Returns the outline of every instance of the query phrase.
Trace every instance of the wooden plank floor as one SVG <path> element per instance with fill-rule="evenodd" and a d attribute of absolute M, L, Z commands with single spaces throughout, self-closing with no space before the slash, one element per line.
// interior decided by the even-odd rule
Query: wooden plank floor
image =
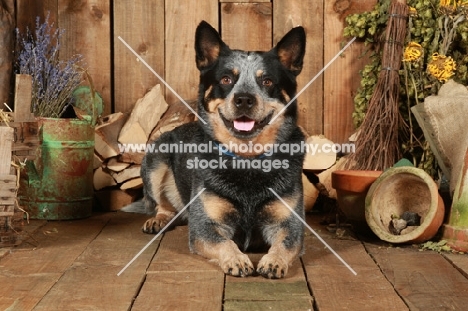
<path fill-rule="evenodd" d="M 17 248 L 0 249 L 0 310 L 171 310 L 320 310 L 463 310 L 468 304 L 468 255 L 422 251 L 415 246 L 395 247 L 372 238 L 356 239 L 349 235 L 338 237 L 318 223 L 322 216 L 308 215 L 307 221 L 330 246 L 357 272 L 356 276 L 349 270 L 309 231 L 306 235 L 306 253 L 290 267 L 287 277 L 281 280 L 268 280 L 258 276 L 243 278 L 225 276 L 217 266 L 196 255 L 190 254 L 187 244 L 187 227 L 178 227 L 159 238 L 121 275 L 116 275 L 153 237 L 140 232 L 140 227 L 147 216 L 117 212 L 113 213 L 97 214 L 87 219 L 72 221 L 32 221 L 27 227 L 31 237 Z M 251 254 L 252 262 L 257 263 L 262 254 Z"/>

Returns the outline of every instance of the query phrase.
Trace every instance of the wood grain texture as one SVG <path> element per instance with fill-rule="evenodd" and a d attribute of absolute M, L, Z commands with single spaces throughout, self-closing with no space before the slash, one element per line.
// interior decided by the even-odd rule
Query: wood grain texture
<path fill-rule="evenodd" d="M 14 130 L 12 127 L 0 126 L 0 175 L 6 175 L 10 174 L 11 163 L 12 153 L 12 145 L 14 137 Z"/>
<path fill-rule="evenodd" d="M 223 283 L 224 275 L 215 271 L 162 271 L 146 275 L 145 282 L 133 306 L 133 310 L 188 310 L 192 311 L 207 310 L 222 310 L 223 302 Z"/>
<path fill-rule="evenodd" d="M 36 27 L 36 19 L 38 16 L 43 23 L 48 13 L 49 15 L 49 22 L 57 26 L 58 14 L 58 5 L 57 0 L 46 0 L 42 1 L 32 0 L 16 0 L 16 12 L 17 26 L 21 33 L 26 33 L 26 29 L 29 28 L 32 32 Z"/>
<path fill-rule="evenodd" d="M 468 280 L 462 274 L 458 273 L 457 269 L 440 254 L 429 251 L 421 252 L 415 249 L 410 252 L 397 248 L 378 248 L 370 244 L 368 247 L 370 253 L 381 268 L 382 272 L 395 288 L 396 292 L 402 297 L 411 310 L 464 310 L 468 302 Z"/>
<path fill-rule="evenodd" d="M 275 1 L 273 7 L 273 44 L 276 44 L 292 27 L 301 26 L 305 28 L 307 39 L 303 69 L 301 73 L 298 77 L 298 91 L 302 90 L 307 83 L 323 68 L 324 25 L 323 6 L 323 1 L 310 1 L 293 0 L 289 1 Z M 299 124 L 311 135 L 323 133 L 323 75 L 315 80 L 298 98 Z"/>
<path fill-rule="evenodd" d="M 17 182 L 16 175 L 4 175 L 0 174 L 0 224 L 2 224 L 0 227 L 0 233 L 2 233 L 9 230 L 10 228 L 6 228 L 4 227 L 6 219 L 1 217 L 7 217 L 14 216 L 15 209 L 15 205 L 17 194 L 16 195 L 17 189 Z M 0 243 L 4 241 L 0 241 Z"/>
<path fill-rule="evenodd" d="M 114 16 L 114 51 L 113 49 L 114 63 L 113 71 L 114 79 L 114 106 L 115 111 L 129 111 L 135 105 L 136 101 L 144 96 L 152 87 L 160 82 L 156 76 L 142 63 L 128 49 L 118 38 L 119 36 L 129 44 L 158 74 L 164 78 L 165 74 L 165 52 L 164 29 L 165 25 L 164 20 L 165 16 L 164 5 L 164 0 L 139 0 L 130 2 L 120 0 L 114 2 L 113 12 Z"/>
<path fill-rule="evenodd" d="M 220 3 L 259 3 L 272 2 L 272 0 L 219 0 Z"/>
<path fill-rule="evenodd" d="M 194 44 L 195 32 L 197 26 L 203 19 L 218 29 L 218 0 L 212 0 L 191 1 L 179 0 L 166 0 L 165 9 L 165 51 L 166 55 L 165 60 L 166 65 L 165 72 L 166 82 L 185 100 L 197 98 L 199 79 L 199 72 L 196 67 L 195 60 Z M 176 101 L 176 97 L 170 90 L 166 89 L 166 101 L 169 105 Z"/>
<path fill-rule="evenodd" d="M 258 275 L 242 278 L 227 276 L 225 280 L 224 301 L 224 310 L 305 310 L 312 309 L 313 301 L 313 297 L 310 295 L 301 261 L 298 259 L 291 265 L 285 278 L 275 280 L 267 279 Z M 247 254 L 256 267 L 263 254 Z"/>
<path fill-rule="evenodd" d="M 86 247 L 62 276 L 59 283 L 54 286 L 50 290 L 35 308 L 35 310 L 50 310 L 52 305 L 57 310 L 127 310 L 131 307 L 132 298 L 136 295 L 143 280 L 146 267 L 157 249 L 159 241 L 155 241 L 132 265 L 119 276 L 116 274 L 151 240 L 152 236 L 141 233 L 140 228 L 147 215 L 142 215 L 122 213 L 114 213 L 112 214 L 105 214 L 108 222 L 97 237 Z M 66 237 L 68 232 L 64 230 L 60 233 Z"/>
<path fill-rule="evenodd" d="M 449 254 L 444 254 L 444 257 L 448 259 L 452 264 L 455 267 L 466 277 L 468 278 L 468 256 L 465 254 L 453 254 L 447 253 Z"/>
<path fill-rule="evenodd" d="M 188 226 L 179 226 L 165 233 L 164 237 L 161 243 L 161 248 L 156 255 L 148 269 L 148 274 L 157 272 L 172 271 L 199 272 L 214 271 L 223 274 L 221 270 L 217 264 L 209 262 L 208 260 L 200 256 L 193 254 L 189 251 L 188 236 Z"/>
<path fill-rule="evenodd" d="M 43 297 L 49 291 L 87 246 L 99 233 L 107 221 L 104 217 L 92 220 L 76 221 L 50 222 L 34 235 L 34 240 L 30 239 L 28 243 L 24 242 L 20 247 L 24 249 L 1 259 L 0 283 L 2 284 L 2 294 L 0 298 L 0 309 L 5 310 L 10 307 L 14 310 L 32 310 Z M 75 291 L 78 287 L 74 287 L 67 295 Z M 86 223 L 86 230 L 83 229 L 83 223 Z M 36 246 L 33 248 L 29 243 Z"/>
<path fill-rule="evenodd" d="M 272 45 L 272 3 L 221 3 L 221 34 L 223 41 L 233 49 L 238 49 L 252 51 L 266 51 L 271 49 Z"/>
<path fill-rule="evenodd" d="M 188 226 L 179 226 L 165 233 L 159 249 L 147 271 L 146 281 L 134 305 L 137 310 L 218 310 L 222 310 L 224 280 L 224 274 L 217 265 L 200 256 L 190 253 L 188 243 Z"/>
<path fill-rule="evenodd" d="M 329 139 L 337 143 L 347 142 L 349 137 L 355 131 L 352 119 L 352 113 L 354 110 L 354 97 L 360 84 L 360 77 L 359 72 L 369 60 L 365 57 L 362 57 L 365 47 L 363 43 L 354 42 L 324 73 L 324 84 L 323 88 L 324 96 L 324 108 L 323 112 L 324 118 L 324 126 L 323 133 Z M 324 1 L 324 12 L 326 17 L 324 20 L 324 36 L 326 40 L 323 46 L 324 52 L 324 64 L 328 63 L 341 49 L 344 43 L 348 42 L 351 38 L 344 38 L 342 34 L 345 24 L 344 19 L 347 15 L 371 10 L 374 6 L 377 0 L 338 0 L 336 1 Z"/>
<path fill-rule="evenodd" d="M 32 76 L 24 74 L 15 74 L 15 86 L 14 109 L 14 122 L 23 122 L 34 121 L 34 117 L 31 112 L 32 92 Z"/>
<path fill-rule="evenodd" d="M 78 54 L 83 55 L 85 65 L 84 66 L 92 78 L 95 90 L 100 93 L 103 99 L 104 107 L 104 115 L 111 113 L 111 95 L 112 91 L 111 82 L 111 29 L 110 0 L 71 1 L 69 0 L 57 0 L 58 6 L 58 26 L 66 31 L 62 37 L 62 45 L 60 51 L 60 58 L 65 61 Z"/>
<path fill-rule="evenodd" d="M 337 253 L 357 272 L 356 276 L 349 270 L 311 233 L 307 233 L 305 240 L 306 249 L 305 254 L 302 258 L 318 311 L 348 310 L 393 310 L 397 311 L 408 310 L 405 304 L 395 292 L 393 287 L 382 274 L 379 268 L 360 241 L 351 239 L 338 239 L 333 235 L 324 230 L 321 226 L 311 222 L 309 217 L 308 222 L 330 246 Z"/>

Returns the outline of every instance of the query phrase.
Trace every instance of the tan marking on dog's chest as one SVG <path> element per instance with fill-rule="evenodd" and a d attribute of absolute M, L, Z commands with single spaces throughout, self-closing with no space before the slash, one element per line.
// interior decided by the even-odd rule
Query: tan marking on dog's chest
<path fill-rule="evenodd" d="M 225 199 L 213 194 L 209 193 L 204 193 L 200 196 L 203 203 L 204 209 L 209 218 L 217 222 L 222 223 L 227 215 L 236 212 L 236 210 L 231 202 Z"/>
<path fill-rule="evenodd" d="M 148 185 L 152 194 L 152 195 L 156 201 L 156 202 L 160 203 L 161 201 L 161 195 L 162 191 L 161 186 L 163 183 L 164 177 L 166 174 L 168 170 L 168 166 L 165 164 L 159 164 L 156 168 L 150 171 L 149 174 L 150 184 Z"/>
<path fill-rule="evenodd" d="M 268 204 L 264 208 L 264 210 L 269 217 L 275 220 L 275 222 L 281 222 L 288 218 L 292 216 L 291 210 L 280 200 L 276 200 Z M 283 197 L 283 199 L 287 204 L 290 208 L 294 209 L 298 203 L 300 196 L 298 192 L 293 195 L 288 197 Z"/>
<path fill-rule="evenodd" d="M 158 167 L 150 172 L 150 185 L 152 194 L 154 198 L 158 204 L 158 212 L 161 211 L 174 212 L 180 210 L 184 205 L 181 197 L 176 185 L 174 176 L 172 171 L 164 164 L 160 164 Z"/>
<path fill-rule="evenodd" d="M 170 204 L 178 211 L 179 211 L 183 208 L 184 204 L 176 185 L 175 178 L 172 171 L 168 170 L 164 180 L 163 190 L 166 197 Z"/>

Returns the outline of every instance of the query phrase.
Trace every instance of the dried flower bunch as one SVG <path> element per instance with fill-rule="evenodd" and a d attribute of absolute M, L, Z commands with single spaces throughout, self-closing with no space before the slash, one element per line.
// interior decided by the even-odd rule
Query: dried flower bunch
<path fill-rule="evenodd" d="M 22 36 L 17 28 L 18 42 L 20 46 L 17 67 L 18 73 L 32 75 L 32 97 L 31 110 L 35 116 L 57 118 L 61 117 L 69 105 L 72 104 L 72 94 L 76 87 L 78 87 L 82 81 L 83 74 L 82 63 L 82 55 L 75 55 L 70 60 L 64 61 L 59 59 L 60 39 L 64 31 L 59 29 L 53 30 L 53 24 L 49 24 L 49 14 L 45 19 L 44 23 L 40 24 L 40 18 L 36 18 L 36 28 L 34 33 L 27 29 L 26 35 Z"/>
<path fill-rule="evenodd" d="M 400 143 L 402 151 L 406 157 L 413 160 L 414 165 L 425 170 L 432 176 L 436 175 L 437 165 L 429 146 L 424 137 L 422 131 L 410 112 L 411 107 L 423 101 L 425 97 L 436 94 L 442 85 L 450 79 L 466 85 L 468 81 L 468 0 L 408 0 L 409 12 L 407 32 L 404 52 L 402 56 L 402 67 L 399 71 L 400 77 L 400 110 L 402 127 L 400 131 Z M 381 66 L 381 39 L 388 22 L 388 10 L 391 0 L 379 0 L 372 11 L 359 14 L 349 15 L 346 20 L 348 25 L 344 30 L 344 36 L 355 36 L 364 39 L 366 43 L 372 43 L 373 52 L 370 56 L 371 61 L 361 72 L 361 86 L 354 100 L 355 104 L 353 119 L 356 127 L 360 126 L 367 110 L 367 104 L 372 95 Z"/>

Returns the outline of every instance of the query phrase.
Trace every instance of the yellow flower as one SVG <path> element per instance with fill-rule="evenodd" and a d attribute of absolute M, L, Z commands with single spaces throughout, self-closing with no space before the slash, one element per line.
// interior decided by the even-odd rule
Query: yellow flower
<path fill-rule="evenodd" d="M 437 79 L 441 82 L 446 82 L 449 78 L 453 76 L 456 69 L 456 64 L 452 57 L 443 55 L 439 55 L 438 53 L 434 53 L 431 58 L 431 61 L 428 63 L 427 68 L 428 73 Z"/>
<path fill-rule="evenodd" d="M 439 4 L 441 8 L 442 7 L 449 7 L 456 8 L 457 2 L 457 1 L 454 0 L 440 0 Z M 462 1 L 458 1 L 459 2 L 460 2 Z"/>
<path fill-rule="evenodd" d="M 409 6 L 408 5 L 409 15 L 412 16 L 417 16 L 418 14 L 416 8 Z"/>
<path fill-rule="evenodd" d="M 468 0 L 459 0 L 457 4 L 459 8 L 460 8 L 462 12 L 466 11 L 467 8 L 468 10 Z"/>
<path fill-rule="evenodd" d="M 409 62 L 413 62 L 417 61 L 421 58 L 423 53 L 423 49 L 421 45 L 415 42 L 410 42 L 406 48 L 405 48 L 403 56 L 403 61 Z"/>

